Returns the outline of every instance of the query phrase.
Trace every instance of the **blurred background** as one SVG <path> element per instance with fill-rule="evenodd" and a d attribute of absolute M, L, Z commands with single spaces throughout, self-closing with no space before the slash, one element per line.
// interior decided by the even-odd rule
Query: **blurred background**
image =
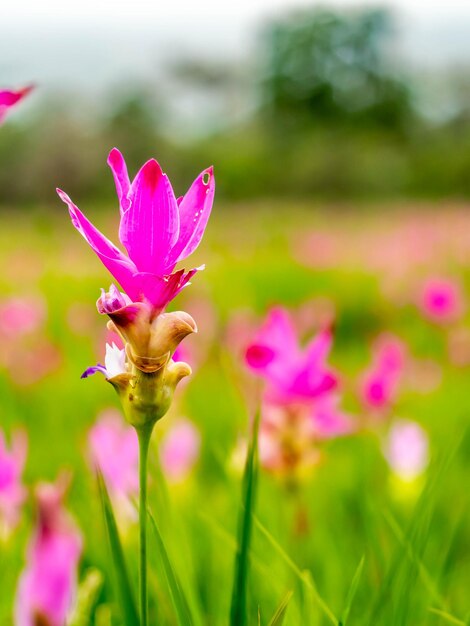
<path fill-rule="evenodd" d="M 87 0 L 72 7 L 55 0 L 23 0 L 10 6 L 0 23 L 0 82 L 12 86 L 35 82 L 39 89 L 0 136 L 0 203 L 12 206 L 40 200 L 58 208 L 52 192 L 58 184 L 72 193 L 108 201 L 113 195 L 102 160 L 110 147 L 117 144 L 134 167 L 156 153 L 178 187 L 196 174 L 197 167 L 214 162 L 217 166 L 219 199 L 238 200 L 275 197 L 352 199 L 417 197 L 422 198 L 464 198 L 469 194 L 470 122 L 469 110 L 470 6 L 464 1 L 439 2 L 394 0 L 368 4 L 354 0 L 321 3 L 302 0 L 243 0 L 228 8 L 210 0 L 193 4 L 179 0 L 161 6 L 147 1 L 106 3 Z"/>

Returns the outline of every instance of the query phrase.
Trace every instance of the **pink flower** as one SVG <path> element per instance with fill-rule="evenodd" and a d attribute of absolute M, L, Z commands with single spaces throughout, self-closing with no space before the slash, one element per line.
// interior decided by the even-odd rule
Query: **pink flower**
<path fill-rule="evenodd" d="M 395 400 L 405 365 L 406 355 L 405 346 L 401 340 L 391 335 L 382 335 L 376 342 L 373 349 L 374 354 L 372 364 L 368 371 L 364 374 L 361 389 L 361 395 L 364 405 L 372 409 L 379 410 L 388 408 Z"/>
<path fill-rule="evenodd" d="M 351 434 L 355 429 L 353 418 L 339 408 L 340 399 L 338 395 L 334 394 L 328 394 L 320 398 L 313 404 L 312 409 L 311 417 L 313 421 L 317 439 L 329 439 L 346 435 Z"/>
<path fill-rule="evenodd" d="M 0 90 L 0 125 L 10 109 L 20 102 L 23 98 L 31 92 L 33 88 L 32 86 L 29 86 L 16 91 L 8 90 Z"/>
<path fill-rule="evenodd" d="M 406 481 L 410 481 L 416 478 L 424 472 L 429 462 L 429 446 L 428 437 L 426 433 L 420 425 L 414 422 L 405 420 L 400 420 L 393 425 L 389 433 L 384 449 L 384 454 L 393 472 Z"/>
<path fill-rule="evenodd" d="M 0 429 L 0 535 L 7 535 L 17 526 L 20 516 L 21 508 L 26 497 L 26 491 L 21 482 L 21 478 L 26 458 L 27 444 L 26 434 L 22 431 L 18 431 L 13 434 L 11 446 L 11 451 L 8 450 L 3 432 Z"/>
<path fill-rule="evenodd" d="M 183 481 L 190 472 L 199 456 L 201 440 L 200 435 L 193 423 L 188 420 L 181 419 L 175 423 L 171 427 L 166 433 L 160 445 L 160 459 L 163 470 L 168 480 L 174 483 Z"/>
<path fill-rule="evenodd" d="M 15 606 L 15 626 L 36 626 L 41 623 L 50 626 L 65 626 L 67 616 L 72 606 L 77 586 L 77 568 L 82 550 L 82 536 L 63 507 L 63 501 L 69 482 L 60 479 L 54 484 L 40 484 L 36 491 L 38 514 L 36 529 L 28 548 L 26 566 L 19 580 Z"/>
<path fill-rule="evenodd" d="M 324 329 L 304 349 L 300 348 L 294 327 L 286 310 L 277 306 L 271 310 L 266 321 L 246 351 L 246 361 L 249 367 L 267 381 L 266 400 L 272 403 L 285 403 L 309 401 L 335 389 L 338 383 L 336 375 L 327 367 L 325 362 L 332 346 L 332 332 L 330 328 Z"/>
<path fill-rule="evenodd" d="M 451 279 L 431 278 L 423 285 L 418 303 L 418 305 L 423 315 L 432 321 L 439 323 L 446 323 L 455 321 L 462 316 L 464 309 L 464 300 L 460 285 Z"/>
<path fill-rule="evenodd" d="M 212 206 L 215 188 L 215 184 L 212 167 L 205 170 L 198 176 L 186 194 L 177 200 L 168 178 L 162 171 L 156 160 L 146 161 L 131 184 L 123 156 L 115 147 L 109 154 L 108 163 L 114 176 L 121 214 L 119 237 L 129 256 L 127 256 L 102 234 L 93 225 L 63 191 L 57 190 L 61 199 L 68 205 L 73 224 L 86 240 L 108 270 L 133 302 L 148 301 L 155 311 L 161 311 L 186 285 L 199 268 L 186 271 L 182 269 L 174 272 L 177 263 L 184 260 L 197 248 L 205 230 Z M 108 307 L 117 306 L 115 302 L 107 302 Z"/>
<path fill-rule="evenodd" d="M 95 469 L 99 469 L 103 475 L 113 503 L 123 519 L 130 520 L 136 519 L 136 513 L 133 501 L 138 497 L 138 443 L 135 431 L 131 426 L 127 426 L 118 411 L 110 409 L 101 414 L 89 433 L 88 444 L 92 464 Z"/>
<path fill-rule="evenodd" d="M 46 305 L 42 300 L 30 297 L 15 296 L 4 300 L 0 302 L 0 334 L 5 335 L 8 340 L 15 338 L 20 338 L 24 336 L 36 332 L 43 324 L 47 315 Z"/>

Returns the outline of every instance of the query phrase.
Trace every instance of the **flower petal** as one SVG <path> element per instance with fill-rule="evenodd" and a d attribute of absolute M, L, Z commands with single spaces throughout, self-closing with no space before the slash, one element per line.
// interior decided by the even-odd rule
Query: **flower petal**
<path fill-rule="evenodd" d="M 98 363 L 96 366 L 93 366 L 86 369 L 81 376 L 82 379 L 88 378 L 90 376 L 98 372 L 102 373 L 106 378 L 109 378 L 108 373 L 105 366 L 102 365 Z"/>
<path fill-rule="evenodd" d="M 119 199 L 121 216 L 130 207 L 130 201 L 128 197 L 131 185 L 129 178 L 126 164 L 123 156 L 117 148 L 113 148 L 109 154 L 107 162 L 112 171 L 116 187 L 116 191 Z"/>
<path fill-rule="evenodd" d="M 119 283 L 125 292 L 133 299 L 135 295 L 133 280 L 133 276 L 136 270 L 134 264 L 86 218 L 78 208 L 64 192 L 57 188 L 57 192 L 62 201 L 67 204 L 73 224 L 80 233 L 85 239 L 100 259 L 103 264 Z"/>
<path fill-rule="evenodd" d="M 164 175 L 158 163 L 153 159 L 145 163 L 133 181 L 129 195 L 130 205 L 122 216 L 120 230 L 120 240 L 127 250 L 130 257 L 140 272 L 147 272 L 163 276 L 171 272 L 175 264 L 170 253 L 178 238 L 179 230 L 179 216 L 177 202 L 168 177 Z"/>
<path fill-rule="evenodd" d="M 157 275 L 148 273 L 139 273 L 135 275 L 136 289 L 139 289 L 140 299 L 144 298 L 149 301 L 155 310 L 163 310 L 169 302 L 177 296 L 183 288 L 190 284 L 189 281 L 195 273 L 204 267 L 200 267 L 187 271 L 183 269 L 163 278 Z"/>
<path fill-rule="evenodd" d="M 200 174 L 193 183 L 188 191 L 179 203 L 180 227 L 179 238 L 172 251 L 172 256 L 176 262 L 183 260 L 187 257 L 196 249 L 200 242 L 204 233 L 212 208 L 215 190 L 215 179 L 213 173 L 213 167 L 211 166 Z"/>

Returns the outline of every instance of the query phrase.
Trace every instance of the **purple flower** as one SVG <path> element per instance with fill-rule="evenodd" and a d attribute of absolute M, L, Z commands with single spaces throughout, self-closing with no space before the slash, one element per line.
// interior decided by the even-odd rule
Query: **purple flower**
<path fill-rule="evenodd" d="M 396 398 L 406 363 L 406 347 L 402 340 L 389 334 L 380 336 L 373 347 L 373 360 L 371 366 L 362 377 L 360 393 L 363 404 L 368 408 L 374 410 L 386 410 L 392 405 Z"/>
<path fill-rule="evenodd" d="M 81 378 L 86 378 L 98 372 L 102 373 L 108 380 L 126 372 L 125 355 L 125 350 L 118 348 L 114 342 L 112 345 L 106 344 L 105 366 L 98 363 L 96 366 L 89 367 L 81 376 Z"/>
<path fill-rule="evenodd" d="M 8 536 L 11 531 L 15 528 L 19 520 L 21 508 L 26 496 L 26 491 L 21 482 L 21 477 L 26 458 L 27 444 L 26 434 L 22 431 L 18 431 L 13 434 L 10 452 L 7 447 L 3 432 L 0 429 L 0 535 Z"/>
<path fill-rule="evenodd" d="M 16 91 L 10 90 L 0 90 L 0 124 L 1 124 L 9 111 L 13 107 L 23 99 L 27 95 L 33 90 L 34 86 L 29 86 Z"/>
<path fill-rule="evenodd" d="M 249 347 L 246 352 L 246 361 L 249 367 L 267 381 L 266 398 L 271 402 L 282 404 L 296 402 L 309 401 L 335 389 L 338 384 L 337 376 L 325 365 L 332 343 L 332 332 L 330 328 L 324 329 L 304 349 L 300 348 L 293 324 L 285 308 L 276 307 L 271 310 L 266 321 Z"/>
<path fill-rule="evenodd" d="M 146 301 L 158 312 L 162 311 L 171 300 L 181 291 L 199 268 L 186 271 L 182 269 L 174 272 L 176 265 L 187 258 L 199 245 L 206 227 L 213 203 L 215 184 L 212 166 L 205 170 L 197 177 L 186 194 L 177 200 L 168 177 L 162 171 L 156 160 L 152 159 L 145 163 L 131 184 L 124 159 L 116 148 L 109 153 L 108 162 L 114 176 L 121 214 L 119 237 L 122 244 L 127 251 L 128 257 L 99 231 L 93 225 L 63 191 L 57 190 L 61 199 L 68 205 L 73 224 L 86 240 L 108 270 L 133 302 Z"/>
<path fill-rule="evenodd" d="M 63 507 L 63 501 L 69 482 L 61 479 L 55 484 L 40 484 L 36 491 L 38 514 L 36 530 L 28 549 L 26 566 L 19 580 L 15 606 L 15 626 L 36 626 L 41 623 L 50 626 L 64 626 L 76 594 L 77 580 L 77 568 L 82 549 L 82 537 Z"/>

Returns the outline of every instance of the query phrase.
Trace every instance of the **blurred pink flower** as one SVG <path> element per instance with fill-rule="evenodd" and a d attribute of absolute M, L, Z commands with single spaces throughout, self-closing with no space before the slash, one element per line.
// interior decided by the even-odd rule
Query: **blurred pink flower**
<path fill-rule="evenodd" d="M 0 125 L 9 111 L 9 110 L 17 104 L 26 96 L 33 90 L 33 86 L 28 86 L 16 91 L 8 90 L 0 90 Z"/>
<path fill-rule="evenodd" d="M 89 453 L 93 468 L 100 470 L 105 480 L 111 498 L 115 507 L 121 518 L 127 521 L 137 519 L 137 514 L 132 501 L 138 497 L 138 441 L 134 429 L 126 424 L 118 411 L 110 409 L 101 413 L 89 433 L 88 440 Z"/>
<path fill-rule="evenodd" d="M 271 403 L 288 404 L 292 402 L 310 401 L 336 388 L 338 384 L 337 376 L 327 367 L 326 362 L 332 343 L 332 332 L 330 328 L 323 329 L 304 349 L 300 348 L 295 329 L 287 311 L 279 306 L 271 310 L 266 321 L 246 351 L 246 362 L 251 369 L 267 381 L 266 400 Z"/>
<path fill-rule="evenodd" d="M 0 301 L 0 334 L 5 336 L 7 340 L 16 339 L 35 332 L 41 328 L 45 321 L 47 315 L 47 311 L 45 303 L 42 299 L 24 296 L 15 296 Z"/>
<path fill-rule="evenodd" d="M 319 398 L 317 402 L 313 404 L 311 416 L 314 424 L 316 437 L 320 439 L 329 439 L 350 434 L 357 429 L 352 416 L 342 411 L 339 406 L 340 402 L 340 397 L 336 394 L 329 394 Z"/>
<path fill-rule="evenodd" d="M 395 400 L 406 362 L 406 348 L 401 339 L 388 334 L 380 336 L 373 346 L 373 358 L 371 366 L 363 376 L 360 391 L 362 400 L 365 406 L 374 410 L 381 410 L 388 409 Z"/>
<path fill-rule="evenodd" d="M 429 443 L 427 434 L 421 426 L 415 422 L 404 420 L 399 420 L 394 423 L 391 428 L 386 442 L 384 448 L 384 455 L 394 473 L 405 481 L 410 481 L 421 475 L 425 470 L 429 462 Z"/>
<path fill-rule="evenodd" d="M 60 478 L 55 484 L 41 483 L 36 490 L 37 510 L 38 508 L 36 529 L 28 548 L 26 566 L 19 580 L 15 605 L 15 626 L 36 626 L 41 623 L 50 626 L 65 626 L 67 615 L 71 608 L 76 594 L 77 582 L 77 569 L 82 549 L 82 536 L 63 507 L 63 500 L 69 483 Z"/>
<path fill-rule="evenodd" d="M 26 458 L 27 446 L 27 441 L 26 434 L 22 431 L 13 432 L 10 452 L 8 449 L 3 432 L 0 429 L 0 536 L 7 537 L 16 526 L 20 518 L 21 508 L 26 498 L 26 490 L 22 484 L 21 479 Z"/>
<path fill-rule="evenodd" d="M 177 263 L 187 258 L 199 246 L 211 211 L 215 189 L 215 184 L 212 166 L 198 176 L 186 194 L 177 200 L 168 177 L 162 171 L 156 160 L 151 159 L 143 165 L 131 184 L 122 154 L 115 147 L 109 154 L 108 163 L 113 173 L 120 206 L 121 219 L 119 233 L 120 240 L 128 253 L 128 257 L 93 226 L 78 208 L 63 191 L 57 190 L 60 197 L 68 206 L 73 224 L 86 240 L 105 266 L 133 302 L 147 300 L 156 312 L 160 311 L 187 285 L 189 280 L 200 268 L 173 272 Z M 109 302 L 105 312 L 109 313 Z"/>
<path fill-rule="evenodd" d="M 170 482 L 174 483 L 183 481 L 191 471 L 199 456 L 201 440 L 199 432 L 193 423 L 185 419 L 181 419 L 171 425 L 169 430 L 165 433 L 160 445 L 160 459 L 163 471 Z"/>
<path fill-rule="evenodd" d="M 446 323 L 455 321 L 463 315 L 464 309 L 464 297 L 460 285 L 455 281 L 451 279 L 437 278 L 431 278 L 425 282 L 421 290 L 418 305 L 423 315 L 432 321 L 439 323 Z"/>

